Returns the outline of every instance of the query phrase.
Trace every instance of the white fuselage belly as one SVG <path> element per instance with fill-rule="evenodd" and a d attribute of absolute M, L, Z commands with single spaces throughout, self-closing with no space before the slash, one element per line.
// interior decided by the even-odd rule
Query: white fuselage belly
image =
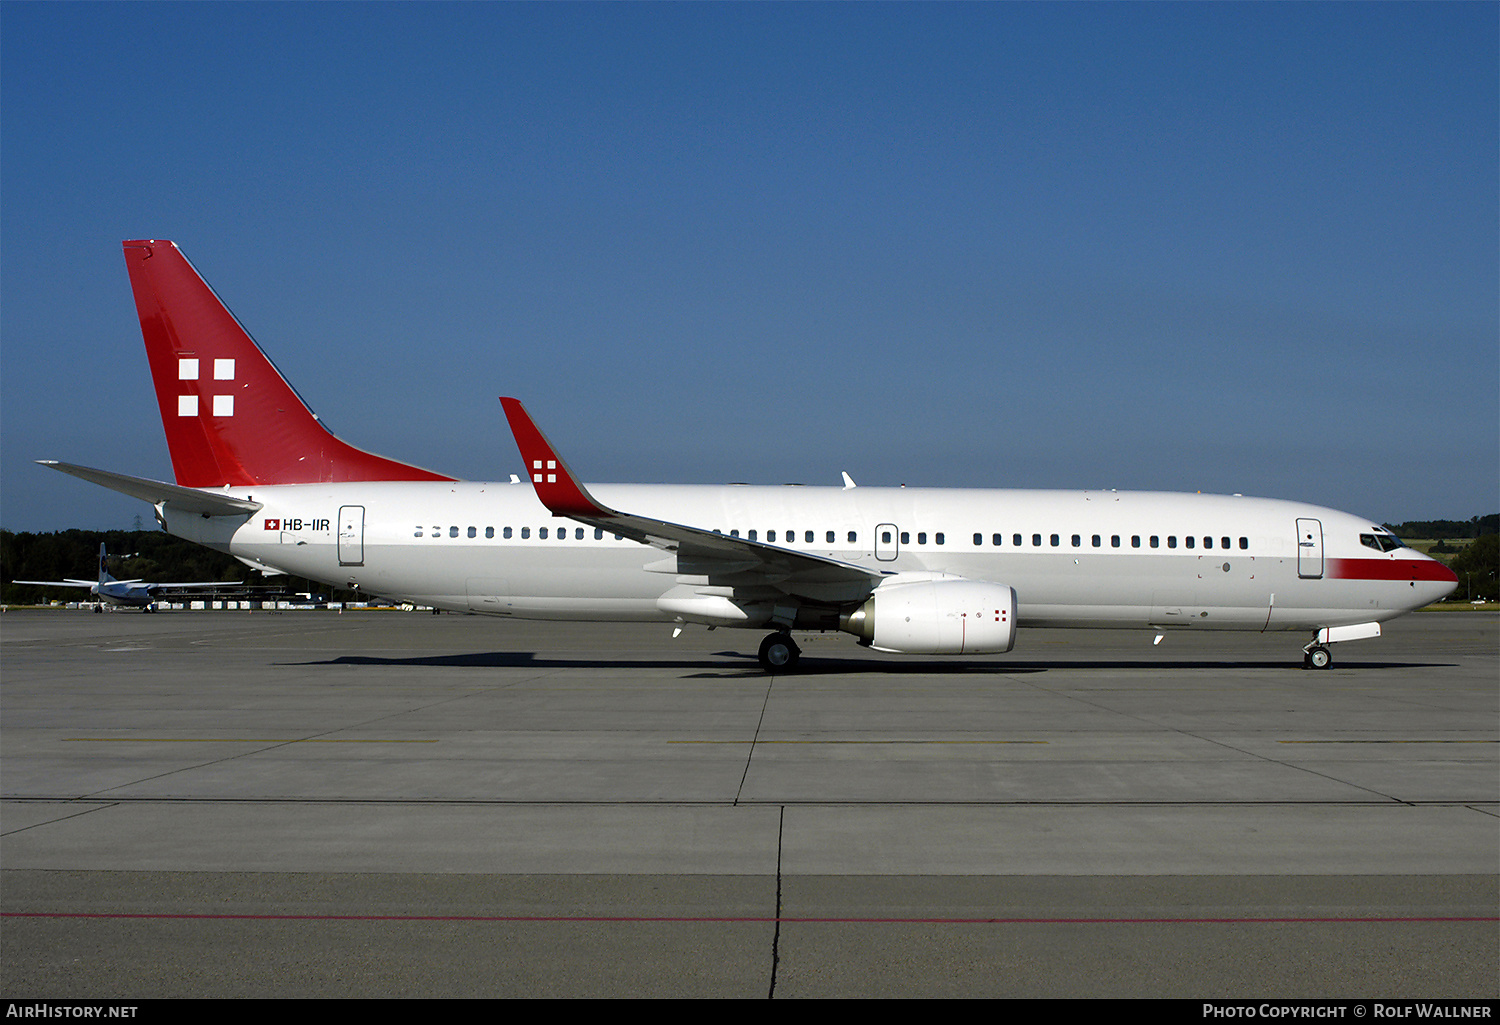
<path fill-rule="evenodd" d="M 1015 588 L 1020 626 L 1298 630 L 1387 620 L 1446 594 L 1452 585 L 1406 570 L 1427 558 L 1404 548 L 1384 553 L 1359 545 L 1370 522 L 1333 510 L 1285 501 L 1214 495 L 1119 492 L 733 486 L 590 485 L 590 492 L 608 506 L 839 560 L 887 575 L 934 571 Z M 249 519 L 167 514 L 169 531 L 272 569 L 375 595 L 448 609 L 539 619 L 671 621 L 656 602 L 679 582 L 670 553 L 550 515 L 527 484 L 374 482 L 230 488 L 223 491 L 264 505 Z M 1299 521 L 1316 521 L 1320 535 L 1315 564 L 1299 549 Z"/>

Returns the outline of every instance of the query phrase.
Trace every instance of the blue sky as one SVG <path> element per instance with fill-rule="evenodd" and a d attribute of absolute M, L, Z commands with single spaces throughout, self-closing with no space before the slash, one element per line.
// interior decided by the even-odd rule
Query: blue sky
<path fill-rule="evenodd" d="M 863 484 L 1106 488 L 1236 492 L 1313 501 L 1384 520 L 1466 518 L 1500 506 L 1500 138 L 1497 4 L 46 4 L 0 3 L 0 526 L 16 530 L 128 527 L 149 507 L 33 465 L 40 457 L 171 479 L 119 242 L 137 236 L 175 239 L 323 420 L 355 445 L 470 479 L 503 478 L 520 466 L 496 396 L 517 394 L 584 478 L 597 481 L 838 483 L 841 469 Z"/>

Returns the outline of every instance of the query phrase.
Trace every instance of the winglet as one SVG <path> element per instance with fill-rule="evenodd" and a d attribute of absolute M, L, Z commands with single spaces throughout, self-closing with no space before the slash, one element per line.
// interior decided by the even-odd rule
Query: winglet
<path fill-rule="evenodd" d="M 554 515 L 572 517 L 611 518 L 618 514 L 594 500 L 531 418 L 520 401 L 514 398 L 500 397 L 501 401 L 520 453 L 527 467 L 538 498 Z"/>

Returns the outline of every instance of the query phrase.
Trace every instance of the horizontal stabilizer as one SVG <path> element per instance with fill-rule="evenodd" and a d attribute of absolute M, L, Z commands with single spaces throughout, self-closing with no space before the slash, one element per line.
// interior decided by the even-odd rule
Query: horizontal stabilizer
<path fill-rule="evenodd" d="M 50 460 L 37 460 L 40 464 L 152 504 L 167 503 L 175 509 L 191 513 L 211 516 L 252 514 L 263 508 L 262 504 L 218 493 Z"/>

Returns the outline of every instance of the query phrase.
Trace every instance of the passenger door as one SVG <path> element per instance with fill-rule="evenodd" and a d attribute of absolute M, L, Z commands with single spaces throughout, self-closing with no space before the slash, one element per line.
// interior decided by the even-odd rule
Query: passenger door
<path fill-rule="evenodd" d="M 342 506 L 339 511 L 338 542 L 338 556 L 340 566 L 363 566 L 363 540 L 364 506 Z"/>
<path fill-rule="evenodd" d="M 1298 574 L 1301 579 L 1319 579 L 1323 577 L 1324 567 L 1323 539 L 1321 523 L 1318 519 L 1298 518 L 1297 522 Z"/>

